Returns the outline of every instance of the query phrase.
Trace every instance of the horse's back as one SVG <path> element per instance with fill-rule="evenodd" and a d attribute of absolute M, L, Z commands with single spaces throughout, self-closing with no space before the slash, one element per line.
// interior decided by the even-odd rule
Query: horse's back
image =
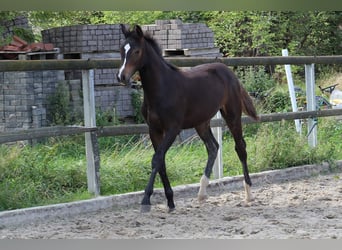
<path fill-rule="evenodd" d="M 184 91 L 186 103 L 185 107 L 185 122 L 187 125 L 205 121 L 211 119 L 214 114 L 229 102 L 235 105 L 240 104 L 239 95 L 240 97 L 240 91 L 239 82 L 232 71 L 224 64 L 220 63 L 211 63 L 209 64 L 202 64 L 194 67 L 184 72 L 185 79 L 184 82 Z"/>
<path fill-rule="evenodd" d="M 185 77 L 193 81 L 202 82 L 202 81 L 207 83 L 211 85 L 217 83 L 222 83 L 233 85 L 239 85 L 239 81 L 237 77 L 233 71 L 228 67 L 225 64 L 217 62 L 218 63 L 213 63 L 201 64 L 191 68 L 191 69 L 184 71 L 184 73 Z"/>

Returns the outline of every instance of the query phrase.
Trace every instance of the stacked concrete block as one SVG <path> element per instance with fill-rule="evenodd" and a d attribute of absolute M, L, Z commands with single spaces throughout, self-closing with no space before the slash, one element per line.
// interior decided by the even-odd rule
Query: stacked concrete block
<path fill-rule="evenodd" d="M 142 26 L 143 30 L 149 33 L 157 40 L 161 47 L 164 56 L 173 55 L 176 54 L 171 52 L 179 50 L 183 51 L 187 51 L 187 53 L 178 54 L 176 55 L 189 56 L 210 56 L 215 57 L 222 56 L 219 51 L 219 49 L 215 47 L 214 42 L 214 35 L 211 29 L 202 23 L 184 23 L 180 20 L 157 20 L 154 25 L 146 25 Z"/>
<path fill-rule="evenodd" d="M 4 86 L 3 81 L 4 83 L 4 73 L 2 72 L 0 72 L 0 132 L 3 132 L 5 129 L 5 110 L 4 101 L 5 97 L 4 92 Z"/>
<path fill-rule="evenodd" d="M 116 73 L 117 75 L 118 69 L 112 69 L 95 69 L 94 72 L 95 81 L 95 85 L 110 85 L 116 83 L 117 83 Z M 110 51 L 112 52 L 107 52 L 87 53 L 82 53 L 80 56 L 81 59 L 106 59 L 117 58 L 115 59 L 121 58 L 120 55 L 119 51 Z"/>
<path fill-rule="evenodd" d="M 132 89 L 123 86 L 121 87 L 116 87 L 102 86 L 97 88 L 95 95 L 96 108 L 102 111 L 115 110 L 116 115 L 121 118 L 128 117 L 132 116 L 132 112 L 133 108 L 131 98 Z"/>
<path fill-rule="evenodd" d="M 2 72 L 0 75 L 0 119 L 0 131 L 4 131 L 20 129 L 35 128 L 45 126 L 47 123 L 46 116 L 47 100 L 49 95 L 54 92 L 56 86 L 56 82 L 64 76 L 63 71 L 28 71 L 24 72 Z"/>
<path fill-rule="evenodd" d="M 65 59 L 120 59 L 120 46 L 125 38 L 121 31 L 120 25 L 105 25 L 82 25 L 62 27 L 42 31 L 43 42 L 52 43 L 60 49 L 61 53 Z M 118 84 L 116 76 L 118 69 L 94 69 L 94 76 L 96 106 L 99 110 L 106 111 L 109 109 L 116 109 L 117 114 L 121 117 L 129 116 L 133 115 L 133 110 L 130 101 L 130 93 L 132 90 L 128 88 L 124 90 L 120 87 L 114 86 Z M 73 81 L 82 79 L 81 71 L 69 71 L 65 70 L 65 80 Z M 73 104 L 74 109 L 78 104 Z"/>
<path fill-rule="evenodd" d="M 69 92 L 70 104 L 71 114 L 73 119 L 78 120 L 82 120 L 84 111 L 83 108 L 83 100 L 82 85 L 81 80 L 77 79 L 75 80 L 71 80 L 61 81 L 61 83 L 66 85 L 68 88 Z"/>
<path fill-rule="evenodd" d="M 106 24 L 102 25 L 84 25 L 70 26 L 54 28 L 42 31 L 43 42 L 52 43 L 59 48 L 65 59 L 101 59 L 120 58 L 120 54 L 119 52 L 121 43 L 124 38 L 119 25 L 113 25 Z M 95 85 L 112 84 L 117 83 L 116 77 L 117 69 L 108 69 L 106 70 L 96 69 L 94 73 L 95 75 Z M 66 80 L 81 79 L 81 75 L 80 71 L 66 71 Z"/>
<path fill-rule="evenodd" d="M 33 72 L 4 72 L 3 90 L 2 94 L 4 95 L 3 99 L 4 113 L 4 121 L 5 125 L 4 130 L 8 129 L 25 128 L 29 128 L 31 124 L 32 115 L 31 108 L 34 104 L 34 95 L 33 89 L 28 86 L 28 83 L 33 76 Z"/>
<path fill-rule="evenodd" d="M 81 25 L 69 26 L 54 28 L 42 31 L 42 37 L 44 43 L 52 43 L 62 51 L 60 52 L 64 54 L 71 53 L 103 52 L 119 51 L 120 43 L 120 39 L 123 39 L 123 35 L 121 33 L 120 25 L 106 24 L 104 25 Z"/>

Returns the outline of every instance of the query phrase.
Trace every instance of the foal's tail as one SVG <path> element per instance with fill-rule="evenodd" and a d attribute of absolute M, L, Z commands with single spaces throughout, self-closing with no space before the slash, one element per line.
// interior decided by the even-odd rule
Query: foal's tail
<path fill-rule="evenodd" d="M 251 98 L 245 89 L 241 86 L 241 100 L 243 112 L 254 119 L 255 120 L 259 120 L 259 116 L 257 114 L 255 107 Z"/>

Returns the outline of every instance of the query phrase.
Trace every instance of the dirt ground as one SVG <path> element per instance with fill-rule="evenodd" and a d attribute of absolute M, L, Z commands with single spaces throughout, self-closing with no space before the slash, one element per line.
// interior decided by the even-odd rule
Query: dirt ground
<path fill-rule="evenodd" d="M 254 187 L 253 192 L 256 198 L 252 203 L 248 204 L 243 203 L 244 194 L 243 190 L 229 192 L 216 196 L 211 196 L 205 203 L 199 203 L 196 198 L 176 198 L 176 211 L 168 214 L 166 205 L 158 204 L 153 206 L 150 213 L 140 213 L 139 206 L 119 211 L 108 210 L 84 214 L 67 218 L 57 218 L 46 221 L 33 223 L 19 227 L 4 227 L 0 229 L 0 239 L 13 238 L 55 239 L 60 238 L 68 239 L 73 238 L 83 239 L 88 238 L 98 239 L 133 238 L 179 238 L 183 239 L 206 238 L 246 238 L 269 239 L 273 238 L 320 239 L 342 239 L 342 173 L 326 174 L 305 179 L 272 184 L 265 184 Z"/>

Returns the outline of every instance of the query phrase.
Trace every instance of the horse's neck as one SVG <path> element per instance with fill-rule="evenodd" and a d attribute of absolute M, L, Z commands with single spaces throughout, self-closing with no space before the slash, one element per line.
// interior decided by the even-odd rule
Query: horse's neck
<path fill-rule="evenodd" d="M 172 74 L 171 69 L 158 55 L 157 56 L 153 50 L 154 54 L 149 58 L 143 69 L 139 71 L 141 79 L 142 85 L 146 98 L 156 100 L 166 87 L 167 82 L 165 79 L 167 76 Z"/>
<path fill-rule="evenodd" d="M 162 83 L 162 77 L 158 73 L 148 70 L 149 69 L 145 69 L 139 72 L 140 74 L 142 85 L 144 92 L 144 97 L 149 105 L 153 105 L 153 102 L 156 102 L 159 97 L 159 96 L 162 91 L 163 86 Z"/>

